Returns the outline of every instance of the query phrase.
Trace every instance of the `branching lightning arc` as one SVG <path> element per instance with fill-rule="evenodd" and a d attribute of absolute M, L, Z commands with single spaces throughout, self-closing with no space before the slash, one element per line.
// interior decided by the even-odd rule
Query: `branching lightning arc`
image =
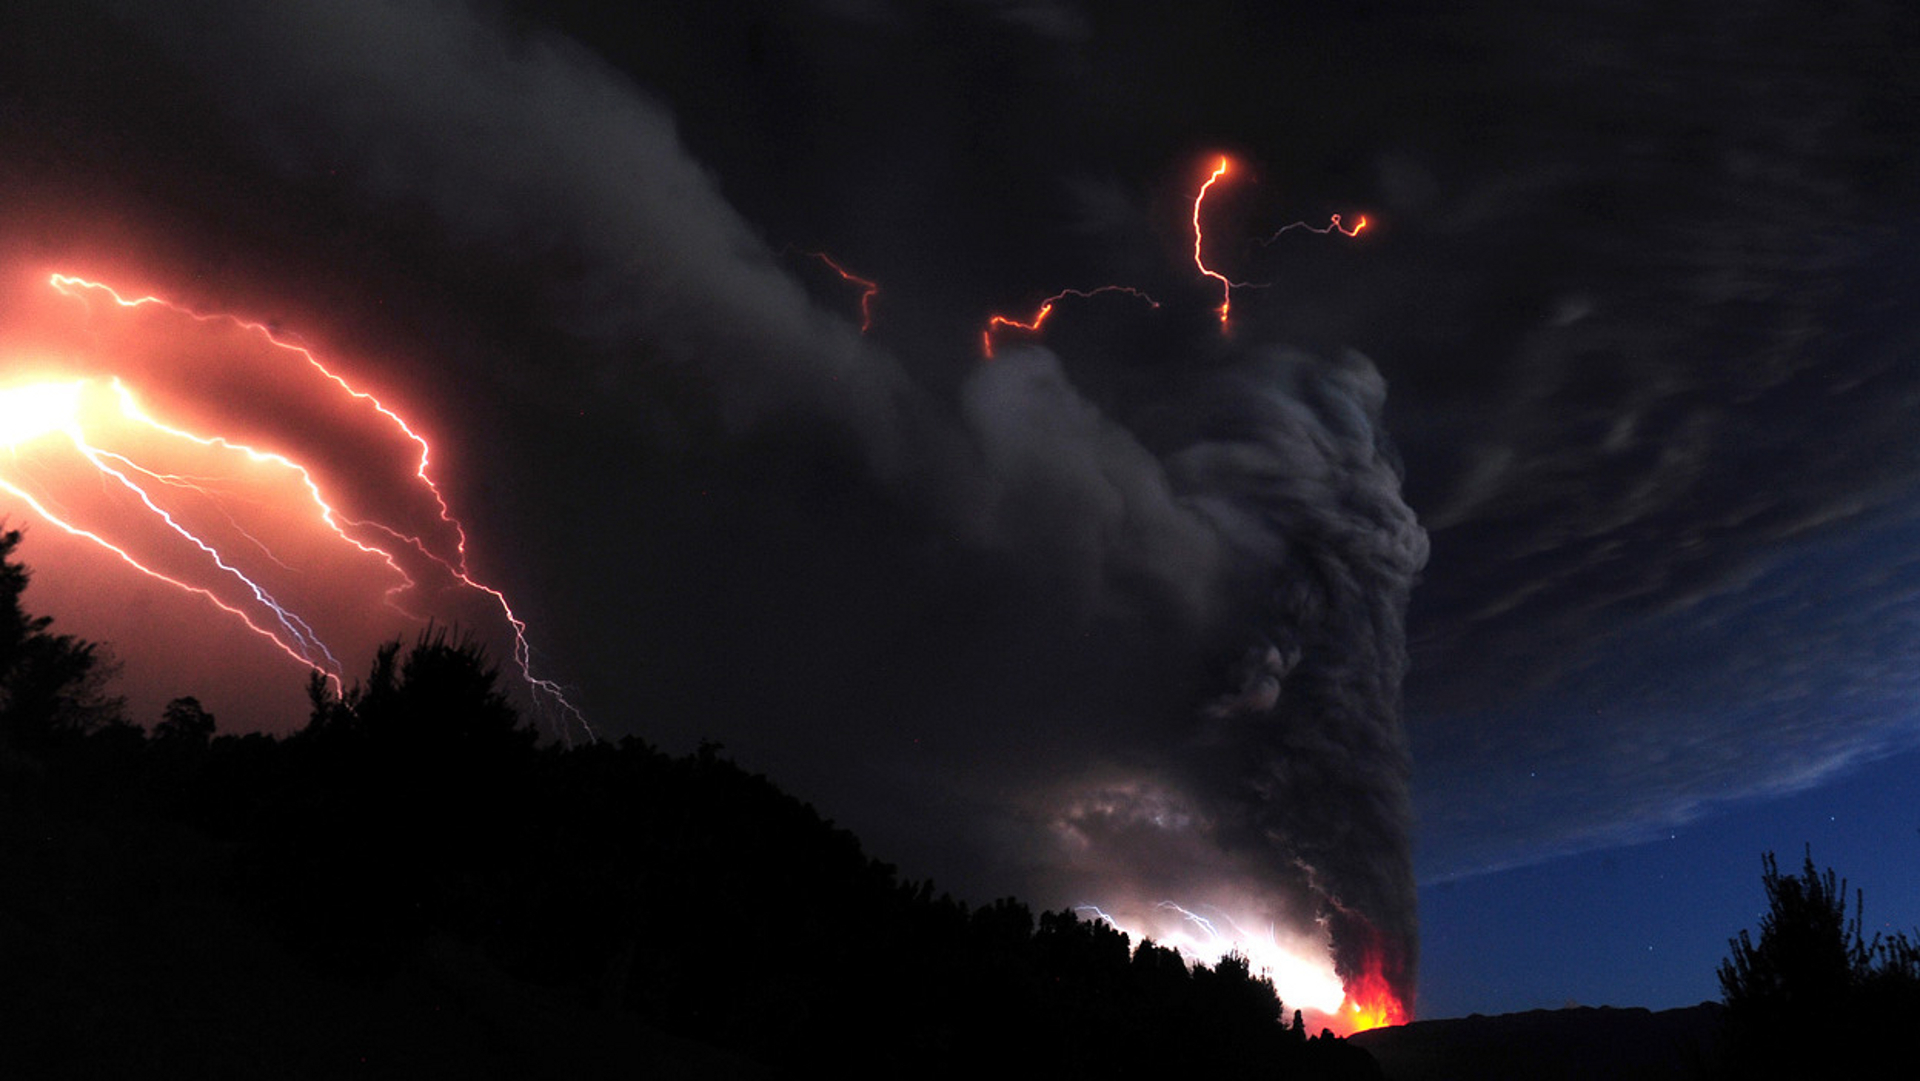
<path fill-rule="evenodd" d="M 1215 184 L 1233 172 L 1233 159 L 1221 154 L 1193 197 L 1190 218 L 1193 237 L 1192 262 L 1201 275 L 1220 283 L 1222 301 L 1214 310 L 1224 333 L 1230 324 L 1232 293 L 1234 288 L 1266 288 L 1265 283 L 1236 281 L 1206 264 L 1203 213 L 1205 201 Z M 1111 283 L 1090 289 L 1065 289 L 1046 298 L 1025 318 L 998 313 L 989 314 L 981 333 L 982 355 L 992 360 L 996 332 L 1005 329 L 1037 334 L 1055 310 L 1055 304 L 1069 297 L 1086 299 L 1105 293 L 1124 293 L 1140 299 L 1157 309 L 1160 303 L 1139 288 Z M 807 256 L 820 262 L 843 280 L 862 289 L 859 308 L 862 334 L 871 330 L 874 320 L 872 305 L 879 291 L 878 283 L 852 273 L 830 255 L 820 251 L 804 251 Z M 1315 226 L 1303 221 L 1292 222 L 1258 242 L 1264 247 L 1278 240 L 1281 235 L 1297 229 L 1323 235 L 1334 233 L 1356 238 L 1370 224 L 1364 215 L 1351 227 L 1344 225 L 1340 214 L 1332 214 L 1327 225 Z"/>
<path fill-rule="evenodd" d="M 1321 235 L 1337 232 L 1348 237 L 1356 237 L 1368 227 L 1369 221 L 1363 214 L 1352 227 L 1343 226 L 1341 214 L 1331 214 L 1328 225 L 1317 227 L 1300 220 L 1289 224 L 1259 242 L 1264 246 L 1270 245 L 1282 235 L 1294 229 L 1299 229 Z"/>
<path fill-rule="evenodd" d="M 340 685 L 342 664 L 310 621 L 231 551 L 242 543 L 284 570 L 294 561 L 259 534 L 277 521 L 303 521 L 357 557 L 374 562 L 389 579 L 385 602 L 396 610 L 421 587 L 422 569 L 435 569 L 453 587 L 485 599 L 511 630 L 514 663 L 541 718 L 563 736 L 593 731 L 557 683 L 536 675 L 526 626 L 501 590 L 477 577 L 470 566 L 467 532 L 432 473 L 432 447 L 416 428 L 382 400 L 354 386 L 307 348 L 284 340 L 261 324 L 222 314 L 201 314 L 153 296 L 125 297 L 107 285 L 64 274 L 52 274 L 46 284 L 93 314 L 153 312 L 177 324 L 189 322 L 247 340 L 252 364 L 306 369 L 305 383 L 332 395 L 314 407 L 411 449 L 401 485 L 423 509 L 411 517 L 349 513 L 330 491 L 325 470 L 282 449 L 263 449 L 257 437 L 202 433 L 155 417 L 132 384 L 136 373 L 20 384 L 0 390 L 0 487 L 56 528 L 96 544 L 144 575 L 207 600 L 294 660 Z M 110 505 L 60 471 L 60 441 L 118 496 Z M 189 523 L 198 512 L 224 520 L 223 531 Z M 141 334 L 142 327 L 113 326 L 107 335 Z M 157 555 L 126 538 L 144 532 Z M 156 547 L 150 541 L 155 528 L 172 542 Z M 289 431 L 285 443 L 296 446 L 303 436 Z"/>
<path fill-rule="evenodd" d="M 1134 287 L 1119 285 L 1105 285 L 1089 290 L 1069 289 L 1058 292 L 1042 301 L 1033 314 L 1025 321 L 998 314 L 992 314 L 982 332 L 983 355 L 989 359 L 994 356 L 993 342 L 995 330 L 1003 327 L 1037 333 L 1052 313 L 1056 304 L 1067 297 L 1088 298 L 1107 293 L 1124 293 L 1146 301 L 1151 308 L 1158 308 L 1160 304 L 1144 292 Z"/>
<path fill-rule="evenodd" d="M 1204 259 L 1204 234 L 1202 220 L 1202 210 L 1207 196 L 1215 184 L 1233 171 L 1233 161 L 1227 155 L 1218 156 L 1212 171 L 1201 185 L 1192 201 L 1191 222 L 1193 237 L 1192 261 L 1201 274 L 1220 283 L 1222 300 L 1215 311 L 1224 333 L 1229 325 L 1233 288 L 1265 288 L 1263 283 L 1235 281 L 1207 265 Z M 1262 247 L 1270 245 L 1286 233 L 1297 229 L 1322 235 L 1337 233 L 1349 237 L 1356 237 L 1370 225 L 1366 217 L 1362 215 L 1352 227 L 1343 225 L 1341 214 L 1332 214 L 1326 226 L 1313 226 L 1301 220 L 1289 223 L 1260 241 Z"/>

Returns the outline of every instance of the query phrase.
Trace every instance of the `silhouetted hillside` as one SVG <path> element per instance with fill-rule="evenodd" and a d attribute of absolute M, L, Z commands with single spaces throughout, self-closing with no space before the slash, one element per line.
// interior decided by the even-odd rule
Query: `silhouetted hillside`
<path fill-rule="evenodd" d="M 1012 898 L 972 907 L 869 857 L 852 835 L 708 746 L 676 758 L 635 739 L 573 747 L 542 746 L 495 687 L 495 672 L 471 643 L 431 630 L 410 646 L 382 649 L 364 680 L 340 695 L 315 678 L 310 723 L 289 738 L 225 735 L 195 700 L 175 700 L 151 735 L 115 716 L 109 699 L 87 698 L 87 710 L 42 693 L 0 730 L 0 1016 L 0 1056 L 9 1076 L 373 1077 L 726 1076 L 901 1073 L 938 1078 L 1014 1072 L 1070 1079 L 1183 1076 L 1287 1078 L 1378 1077 L 1363 1051 L 1286 1025 L 1272 985 L 1237 958 L 1190 970 L 1173 952 L 1064 912 L 1034 913 Z M 21 614 L 0 656 L 92 657 L 90 649 Z M 93 688 L 69 678 L 64 695 Z"/>
<path fill-rule="evenodd" d="M 1696 1006 L 1656 1012 L 1641 1008 L 1588 1007 L 1426 1021 L 1358 1034 L 1349 1041 L 1371 1053 L 1390 1081 L 1618 1081 L 1693 1081 L 1705 1075 L 1713 1061 L 1725 1008 L 1713 1002 Z"/>

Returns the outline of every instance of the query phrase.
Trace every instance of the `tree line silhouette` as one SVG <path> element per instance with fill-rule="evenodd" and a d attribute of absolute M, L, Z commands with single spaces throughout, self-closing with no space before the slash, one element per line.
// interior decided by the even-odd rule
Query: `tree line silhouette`
<path fill-rule="evenodd" d="M 591 1017 L 713 1050 L 675 1053 L 643 1041 L 642 1067 L 677 1061 L 690 1076 L 897 1072 L 937 1079 L 994 1070 L 1060 1077 L 1378 1078 L 1367 1052 L 1289 1019 L 1271 983 L 1234 955 L 1210 967 L 1067 911 L 1038 913 L 1012 897 L 973 907 L 868 856 L 854 836 L 708 744 L 676 757 L 635 738 L 570 747 L 542 743 L 499 689 L 497 672 L 475 641 L 442 627 L 379 649 L 365 678 L 340 695 L 315 674 L 306 726 L 286 737 L 224 733 L 194 697 L 173 699 L 149 731 L 129 721 L 108 687 L 115 665 L 104 647 L 56 631 L 22 604 L 30 574 L 14 557 L 22 534 L 0 529 L 0 1058 L 29 1077 L 94 1076 L 107 1069 L 259 1077 L 236 1060 L 281 1076 L 540 1077 L 557 1070 L 542 1054 L 568 1054 L 568 1077 L 633 1072 L 604 1023 L 581 1030 L 555 1018 Z M 1725 1011 L 1710 1076 L 1878 1076 L 1904 1062 L 1904 1026 L 1920 1014 L 1920 940 L 1903 933 L 1864 935 L 1861 897 L 1808 855 L 1798 875 L 1762 858 L 1767 910 L 1755 935 L 1739 931 L 1718 971 Z M 478 1018 L 486 1047 L 456 1055 L 444 1034 L 405 1032 L 374 1043 L 404 1067 L 303 1071 L 275 1046 L 287 1032 L 221 1033 L 224 1049 L 208 1047 L 204 1028 L 170 1048 L 163 1022 L 135 1025 L 123 1046 L 94 1032 L 194 976 L 141 976 L 143 949 L 177 930 L 182 942 L 153 952 L 183 967 L 220 952 L 212 937 L 258 927 L 300 967 L 242 990 L 288 994 L 307 974 L 349 999 L 434 973 L 448 1001 Z M 170 860 L 205 880 L 178 889 L 185 905 L 216 908 L 193 927 L 144 926 L 126 884 Z M 102 932 L 105 947 L 41 945 L 89 922 L 128 922 L 133 934 Z M 500 1036 L 515 1010 L 565 1036 L 544 1043 Z M 75 963 L 98 971 L 63 987 Z"/>
<path fill-rule="evenodd" d="M 379 649 L 365 678 L 338 695 L 316 674 L 307 725 L 287 737 L 225 733 L 193 697 L 173 700 L 148 733 L 104 689 L 112 664 L 101 647 L 56 632 L 21 605 L 29 574 L 14 558 L 20 532 L 0 532 L 0 790 L 0 856 L 52 869 L 0 887 L 0 951 L 17 939 L 28 962 L 0 984 L 21 1027 L 0 1050 L 32 1076 L 61 1076 L 64 1056 L 115 1054 L 62 1029 L 60 1011 L 32 986 L 34 926 L 82 927 L 59 916 L 63 895 L 103 896 L 113 918 L 135 919 L 142 897 L 116 898 L 108 864 L 166 859 L 201 869 L 207 882 L 178 887 L 194 906 L 241 914 L 212 920 L 240 937 L 256 926 L 310 978 L 351 995 L 380 995 L 429 973 L 506 1048 L 516 1021 L 503 1001 L 559 1004 L 560 1014 L 677 1039 L 739 1057 L 742 1073 L 962 1077 L 990 1070 L 1067 1078 L 1196 1076 L 1262 1078 L 1379 1077 L 1371 1057 L 1331 1035 L 1311 1036 L 1242 957 L 1191 967 L 1175 952 L 1065 911 L 1038 913 L 1012 897 L 970 906 L 867 855 L 855 837 L 708 744 L 676 757 L 635 738 L 570 747 L 541 742 L 498 687 L 497 672 L 474 641 L 441 627 Z M 229 1033 L 236 1047 L 126 1051 L 108 1065 L 162 1072 L 243 1059 L 280 1075 L 270 1034 Z M 492 1076 L 546 1076 L 557 1068 L 528 1053 L 492 1060 Z M 119 986 L 113 966 L 138 964 L 109 948 L 82 958 L 107 970 L 93 985 Z M 567 1054 L 604 1068 L 618 1057 L 574 1041 Z M 192 941 L 179 948 L 214 958 L 235 947 Z M 42 968 L 70 967 L 64 955 L 44 954 Z"/>

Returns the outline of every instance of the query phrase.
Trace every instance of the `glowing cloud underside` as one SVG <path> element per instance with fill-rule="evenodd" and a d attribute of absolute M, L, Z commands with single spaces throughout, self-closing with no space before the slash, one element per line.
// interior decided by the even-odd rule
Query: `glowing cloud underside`
<path fill-rule="evenodd" d="M 6 377 L 0 380 L 0 488 L 26 517 L 90 542 L 146 577 L 202 599 L 294 662 L 323 674 L 338 687 L 345 673 L 331 630 L 365 622 L 363 608 L 380 605 L 405 621 L 492 619 L 505 625 L 515 666 L 540 719 L 562 734 L 591 731 L 557 684 L 536 675 L 525 626 L 501 591 L 477 578 L 469 565 L 468 537 L 432 473 L 429 441 L 383 400 L 354 386 L 310 351 L 236 316 L 199 314 L 152 296 L 129 299 L 106 285 L 59 273 L 39 280 L 45 293 L 9 304 L 0 342 Z"/>
<path fill-rule="evenodd" d="M 1324 1027 L 1344 1035 L 1412 1020 L 1381 971 L 1381 959 L 1376 952 L 1362 972 L 1343 981 L 1331 956 L 1329 930 L 1321 923 L 1306 935 L 1281 931 L 1272 922 L 1257 924 L 1241 919 L 1224 909 L 1207 906 L 1195 911 L 1168 899 L 1140 911 L 1124 914 L 1110 913 L 1095 905 L 1078 906 L 1081 916 L 1097 919 L 1128 935 L 1135 944 L 1148 940 L 1174 950 L 1190 964 L 1216 965 L 1231 954 L 1244 958 L 1253 974 L 1271 979 L 1287 1010 L 1300 1009 L 1317 1028 Z"/>
<path fill-rule="evenodd" d="M 1137 941 L 1148 939 L 1176 951 L 1191 963 L 1214 965 L 1231 953 L 1245 957 L 1252 972 L 1270 978 L 1281 992 L 1287 1005 L 1331 1017 L 1339 1012 L 1345 991 L 1330 957 L 1324 928 L 1316 935 L 1283 937 L 1272 924 L 1257 927 L 1244 924 L 1228 913 L 1211 907 L 1197 912 L 1171 901 L 1162 901 L 1145 911 L 1130 916 L 1111 914 L 1091 904 L 1079 907 L 1082 914 L 1105 922 Z"/>

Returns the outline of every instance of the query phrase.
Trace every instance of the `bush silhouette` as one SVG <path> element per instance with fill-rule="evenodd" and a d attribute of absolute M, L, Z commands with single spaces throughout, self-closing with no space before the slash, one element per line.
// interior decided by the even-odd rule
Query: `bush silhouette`
<path fill-rule="evenodd" d="M 1768 903 L 1757 942 L 1745 929 L 1730 941 L 1730 953 L 1717 972 L 1726 1006 L 1727 1067 L 1734 1077 L 1800 1072 L 1844 1075 L 1863 1071 L 1899 1049 L 1920 997 L 1920 947 L 1902 933 L 1866 939 L 1862 930 L 1863 895 L 1856 891 L 1852 916 L 1848 915 L 1846 883 L 1831 870 L 1818 871 L 1809 852 L 1798 875 L 1782 875 L 1772 852 L 1763 856 L 1763 883 Z"/>

